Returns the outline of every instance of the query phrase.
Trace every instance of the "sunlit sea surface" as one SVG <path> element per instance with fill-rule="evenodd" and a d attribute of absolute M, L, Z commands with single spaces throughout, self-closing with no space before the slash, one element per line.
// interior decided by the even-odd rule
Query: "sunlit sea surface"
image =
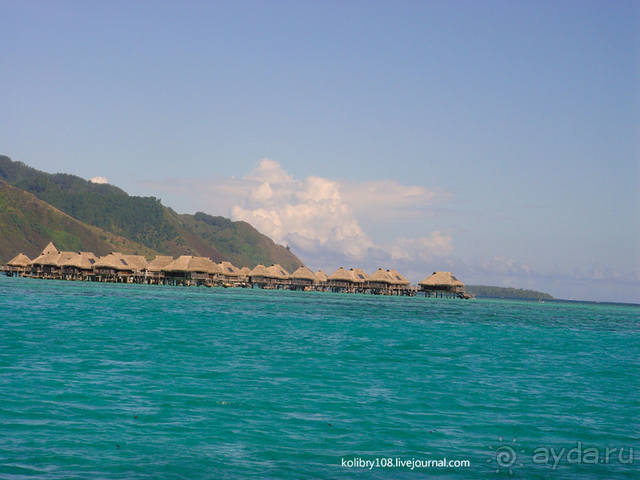
<path fill-rule="evenodd" d="M 236 479 L 247 478 L 473 478 L 640 478 L 640 307 L 627 305 L 491 300 L 456 300 L 254 290 L 115 285 L 7 278 L 0 278 L 0 478 Z M 348 468 L 342 461 L 356 459 L 470 460 L 470 468 Z M 552 456 L 546 464 L 541 451 L 563 455 L 555 468 Z M 605 459 L 605 449 L 617 449 Z"/>

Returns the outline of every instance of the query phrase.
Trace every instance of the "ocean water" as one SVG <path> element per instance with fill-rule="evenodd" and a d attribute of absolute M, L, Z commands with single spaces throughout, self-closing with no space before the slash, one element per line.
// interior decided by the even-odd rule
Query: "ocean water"
<path fill-rule="evenodd" d="M 228 289 L 106 285 L 1 277 L 0 282 L 0 478 L 210 479 L 275 478 L 542 478 L 585 479 L 640 478 L 640 306 L 494 300 L 456 300 Z M 469 467 L 427 466 L 426 460 L 468 460 Z M 361 468 L 362 462 L 374 462 L 374 468 Z M 397 461 L 414 462 L 414 470 Z"/>

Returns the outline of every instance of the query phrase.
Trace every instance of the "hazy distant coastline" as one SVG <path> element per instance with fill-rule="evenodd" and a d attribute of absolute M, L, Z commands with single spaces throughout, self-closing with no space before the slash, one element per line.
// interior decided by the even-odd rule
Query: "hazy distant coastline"
<path fill-rule="evenodd" d="M 555 298 L 549 294 L 533 290 L 505 287 L 481 285 L 466 285 L 466 292 L 472 294 L 478 297 L 504 298 L 513 299 L 538 299 L 551 300 Z"/>

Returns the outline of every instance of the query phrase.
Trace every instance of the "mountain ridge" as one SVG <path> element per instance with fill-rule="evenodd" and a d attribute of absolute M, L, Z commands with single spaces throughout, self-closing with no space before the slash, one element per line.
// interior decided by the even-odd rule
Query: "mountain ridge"
<path fill-rule="evenodd" d="M 223 217 L 215 217 L 202 212 L 191 214 L 180 214 L 162 204 L 159 198 L 132 196 L 118 187 L 108 184 L 96 184 L 74 175 L 63 173 L 52 174 L 35 169 L 21 162 L 14 161 L 5 155 L 0 155 L 0 180 L 35 197 L 60 212 L 88 226 L 95 227 L 122 240 L 108 240 L 117 244 L 127 240 L 129 249 L 145 250 L 147 255 L 157 254 L 206 256 L 215 261 L 227 260 L 239 266 L 254 266 L 259 263 L 267 264 L 278 263 L 288 270 L 294 270 L 303 264 L 294 254 L 245 222 L 234 222 Z M 20 236 L 14 232 L 12 239 L 0 238 L 0 257 L 4 260 L 9 246 L 20 252 Z M 66 243 L 83 246 L 88 240 L 86 230 L 74 223 L 74 240 Z M 10 220 L 5 218 L 9 224 L 0 223 L 0 232 L 9 228 Z M 10 205 L 14 212 L 21 209 L 20 202 Z M 34 230 L 26 223 L 20 227 L 24 232 Z M 5 200 L 6 206 L 0 205 L 0 214 L 10 206 Z M 24 204 L 26 197 L 18 195 Z M 37 222 L 31 216 L 29 222 Z M 48 209 L 40 205 L 44 212 Z"/>
<path fill-rule="evenodd" d="M 38 255 L 46 243 L 52 241 L 63 250 L 78 251 L 82 250 L 91 251 L 101 256 L 112 251 L 150 256 L 156 253 L 149 248 L 102 229 L 82 222 L 41 200 L 34 195 L 11 185 L 0 179 L 0 260 L 6 261 L 21 252 L 32 258 Z"/>

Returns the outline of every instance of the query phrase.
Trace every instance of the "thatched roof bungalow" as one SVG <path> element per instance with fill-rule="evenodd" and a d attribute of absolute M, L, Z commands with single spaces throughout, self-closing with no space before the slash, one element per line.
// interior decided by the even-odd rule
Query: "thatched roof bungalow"
<path fill-rule="evenodd" d="M 3 266 L 2 269 L 8 276 L 19 275 L 23 274 L 30 267 L 31 261 L 25 254 L 19 253 Z"/>
<path fill-rule="evenodd" d="M 266 277 L 268 274 L 266 270 L 266 268 L 263 264 L 259 264 L 251 270 L 249 274 L 250 278 L 257 277 Z"/>
<path fill-rule="evenodd" d="M 273 264 L 266 269 L 268 276 L 275 279 L 282 281 L 290 280 L 290 275 L 281 265 L 277 264 Z"/>
<path fill-rule="evenodd" d="M 377 270 L 368 277 L 368 287 L 376 289 L 385 289 L 389 287 L 394 281 L 389 271 L 382 268 L 378 268 Z"/>
<path fill-rule="evenodd" d="M 175 260 L 172 256 L 156 255 L 154 259 L 147 263 L 147 269 L 146 267 L 147 272 L 161 272 L 163 267 L 167 266 L 169 264 Z"/>
<path fill-rule="evenodd" d="M 53 242 L 49 242 L 43 250 L 40 255 L 46 255 L 55 253 L 59 253 L 59 251 L 55 245 L 54 246 Z"/>
<path fill-rule="evenodd" d="M 327 274 L 321 269 L 319 269 L 315 274 L 315 278 L 314 283 L 319 285 L 323 285 L 327 283 L 328 278 Z"/>
<path fill-rule="evenodd" d="M 161 270 L 165 274 L 165 278 L 173 284 L 200 285 L 204 284 L 211 285 L 211 279 L 220 273 L 220 267 L 210 259 L 205 257 L 196 257 L 187 255 L 183 255 L 162 267 Z"/>
<path fill-rule="evenodd" d="M 112 252 L 107 255 L 99 257 L 94 266 L 95 270 L 125 271 L 133 273 L 137 268 L 137 265 L 129 263 L 124 254 L 117 252 Z"/>
<path fill-rule="evenodd" d="M 290 276 L 289 272 L 282 267 L 282 266 L 278 264 L 274 264 L 266 268 L 267 274 L 267 278 L 271 278 L 277 287 L 283 287 L 291 284 Z"/>
<path fill-rule="evenodd" d="M 57 264 L 60 269 L 60 271 L 62 278 L 70 280 L 86 280 L 93 276 L 94 272 L 94 266 L 97 262 L 98 258 L 91 252 L 61 252 Z"/>
<path fill-rule="evenodd" d="M 71 267 L 76 269 L 91 271 L 99 258 L 91 252 L 61 252 L 58 265 L 62 267 Z"/>
<path fill-rule="evenodd" d="M 350 270 L 352 273 L 353 278 L 355 283 L 363 284 L 368 280 L 368 276 L 365 271 L 359 268 L 351 268 Z"/>
<path fill-rule="evenodd" d="M 304 266 L 301 266 L 290 275 L 290 279 L 291 283 L 293 289 L 307 289 L 313 285 L 316 277 L 314 273 L 311 270 Z"/>
<path fill-rule="evenodd" d="M 8 261 L 6 265 L 13 267 L 27 267 L 32 261 L 25 254 L 21 253 L 20 253 L 10 260 Z"/>
<path fill-rule="evenodd" d="M 223 261 L 218 264 L 220 271 L 220 277 L 226 286 L 230 286 L 241 285 L 246 282 L 246 278 L 241 272 L 239 268 L 235 266 L 229 261 Z"/>
<path fill-rule="evenodd" d="M 241 276 L 240 269 L 235 266 L 229 261 L 223 261 L 217 264 L 220 270 L 220 274 L 229 279 L 234 279 L 237 277 Z"/>
<path fill-rule="evenodd" d="M 45 248 L 30 264 L 30 270 L 33 275 L 48 278 L 53 278 L 58 270 L 57 262 L 58 263 L 60 253 L 53 243 L 49 242 Z"/>
<path fill-rule="evenodd" d="M 351 286 L 354 280 L 351 271 L 344 269 L 344 267 L 339 267 L 335 272 L 328 277 L 328 282 L 330 286 L 335 287 L 346 287 Z"/>
<path fill-rule="evenodd" d="M 366 274 L 362 269 L 353 269 L 347 270 L 341 267 L 329 276 L 327 282 L 332 291 L 337 292 L 355 292 L 363 289 L 368 276 Z"/>
<path fill-rule="evenodd" d="M 162 269 L 175 260 L 172 256 L 156 255 L 154 259 L 147 263 L 147 266 L 145 270 L 145 283 L 154 284 L 160 284 L 164 278 L 164 273 Z"/>
<path fill-rule="evenodd" d="M 391 284 L 399 286 L 409 286 L 411 282 L 407 279 L 400 273 L 396 270 L 392 269 L 387 270 L 392 280 Z"/>
<path fill-rule="evenodd" d="M 410 282 L 398 272 L 394 270 L 380 268 L 373 273 L 368 277 L 367 286 L 372 294 L 406 294 L 409 289 Z"/>
<path fill-rule="evenodd" d="M 110 254 L 98 258 L 94 265 L 94 269 L 97 281 L 111 281 L 128 283 L 133 282 L 135 277 L 144 276 L 143 272 L 146 268 L 147 264 L 146 260 L 143 256 L 137 255 L 129 255 L 118 252 L 111 252 Z"/>
<path fill-rule="evenodd" d="M 165 265 L 165 266 L 160 269 L 165 272 L 186 272 L 209 273 L 218 273 L 220 270 L 218 266 L 213 261 L 206 257 L 199 257 L 183 255 Z"/>
<path fill-rule="evenodd" d="M 269 284 L 271 280 L 268 276 L 269 275 L 266 268 L 263 264 L 258 264 L 249 272 L 248 279 L 249 283 L 253 286 L 257 286 L 261 288 Z"/>
<path fill-rule="evenodd" d="M 57 262 L 60 252 L 51 241 L 49 244 L 45 248 L 36 258 L 32 260 L 31 265 L 42 266 L 55 266 Z"/>
<path fill-rule="evenodd" d="M 134 271 L 139 272 L 143 272 L 147 267 L 148 262 L 144 256 L 140 255 L 123 254 L 122 257 L 133 267 Z"/>
<path fill-rule="evenodd" d="M 453 294 L 464 293 L 464 284 L 459 280 L 450 272 L 438 271 L 440 272 L 433 272 L 433 274 L 423 280 L 418 284 L 421 290 L 425 292 L 441 292 Z"/>
<path fill-rule="evenodd" d="M 249 282 L 253 286 L 257 286 L 261 288 L 277 288 L 290 283 L 290 275 L 280 264 L 274 264 L 269 267 L 259 264 L 250 271 L 249 276 Z"/>

